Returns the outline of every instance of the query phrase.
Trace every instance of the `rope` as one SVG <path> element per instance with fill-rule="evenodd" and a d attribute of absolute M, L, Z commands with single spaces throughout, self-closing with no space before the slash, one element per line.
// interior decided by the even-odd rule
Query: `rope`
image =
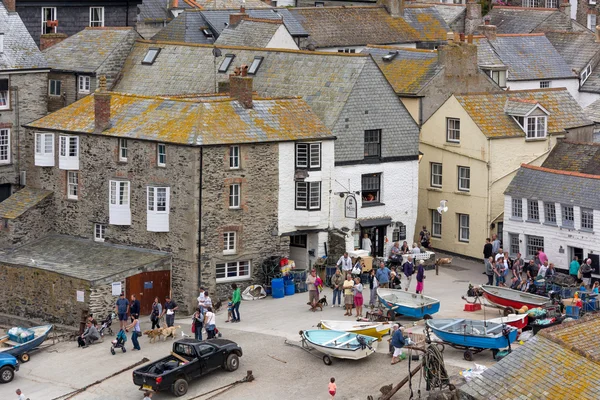
<path fill-rule="evenodd" d="M 424 365 L 425 369 L 424 373 L 428 391 L 432 389 L 437 389 L 442 390 L 445 386 L 449 385 L 449 377 L 445 367 L 442 353 L 436 344 L 430 343 L 427 347 L 424 359 Z"/>

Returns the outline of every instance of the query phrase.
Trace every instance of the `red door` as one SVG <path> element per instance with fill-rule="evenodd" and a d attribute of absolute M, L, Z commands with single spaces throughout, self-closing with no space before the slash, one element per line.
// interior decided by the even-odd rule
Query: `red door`
<path fill-rule="evenodd" d="M 141 305 L 140 315 L 148 315 L 152 312 L 152 307 L 155 297 L 158 297 L 160 302 L 164 303 L 165 298 L 170 292 L 170 271 L 154 271 L 150 272 L 145 272 L 126 278 L 126 291 L 127 299 L 130 299 L 131 294 L 135 294 Z"/>

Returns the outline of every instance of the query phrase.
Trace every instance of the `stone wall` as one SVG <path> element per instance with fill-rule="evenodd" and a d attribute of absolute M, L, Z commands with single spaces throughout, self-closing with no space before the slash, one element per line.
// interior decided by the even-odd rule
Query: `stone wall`
<path fill-rule="evenodd" d="M 216 294 L 211 297 L 225 299 L 231 294 L 231 284 L 235 282 L 243 289 L 253 283 L 262 260 L 270 256 L 287 255 L 289 251 L 289 239 L 280 239 L 277 233 L 278 209 L 278 144 L 241 145 L 241 169 L 230 170 L 228 162 L 229 146 L 203 148 L 202 243 L 202 282 L 209 287 L 209 291 Z M 251 261 L 251 279 L 216 282 L 216 263 Z M 238 240 L 236 255 L 223 255 L 223 235 L 224 231 L 236 231 Z M 241 183 L 241 205 L 239 209 L 228 209 L 230 183 Z"/>
<path fill-rule="evenodd" d="M 6 264 L 1 263 L 0 268 L 0 287 L 4 288 L 0 292 L 0 301 L 3 305 L 3 312 L 10 314 L 28 318 L 38 318 L 44 321 L 78 327 L 80 322 L 82 311 L 87 310 L 90 292 L 90 284 L 86 281 L 31 267 Z M 76 298 L 77 291 L 85 291 L 85 302 L 78 302 Z"/>
<path fill-rule="evenodd" d="M 61 81 L 61 96 L 48 95 L 48 112 L 54 112 L 74 102 L 83 96 L 78 93 L 78 84 L 76 75 L 71 73 L 59 73 L 51 71 L 48 76 L 48 80 L 57 80 Z M 95 77 L 94 77 L 90 87 L 95 89 Z"/>
<path fill-rule="evenodd" d="M 11 249 L 38 239 L 48 234 L 52 229 L 55 223 L 54 218 L 54 204 L 51 195 L 50 195 L 35 206 L 27 211 L 18 218 L 4 221 L 0 224 L 0 249 Z"/>
<path fill-rule="evenodd" d="M 115 308 L 116 301 L 118 296 L 112 296 L 112 283 L 107 284 L 97 285 L 91 287 L 89 302 L 89 312 L 94 315 L 95 319 L 99 321 L 111 313 Z M 126 281 L 124 278 L 121 282 L 122 291 L 126 293 Z"/>

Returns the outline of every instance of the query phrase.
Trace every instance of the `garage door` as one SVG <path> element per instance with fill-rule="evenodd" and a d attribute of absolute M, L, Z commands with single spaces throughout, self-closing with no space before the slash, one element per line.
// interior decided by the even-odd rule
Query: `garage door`
<path fill-rule="evenodd" d="M 127 299 L 130 299 L 131 294 L 135 294 L 141 305 L 140 315 L 149 315 L 152 310 L 152 306 L 155 297 L 158 297 L 162 304 L 165 300 L 165 296 L 169 295 L 170 291 L 170 271 L 153 271 L 151 272 L 146 272 L 126 278 L 126 291 Z"/>

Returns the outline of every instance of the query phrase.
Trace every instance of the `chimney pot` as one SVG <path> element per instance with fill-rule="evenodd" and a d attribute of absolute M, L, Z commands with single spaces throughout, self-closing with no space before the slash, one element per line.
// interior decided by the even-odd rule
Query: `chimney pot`
<path fill-rule="evenodd" d="M 110 127 L 111 110 L 110 107 L 111 98 L 111 94 L 106 91 L 106 75 L 101 75 L 98 79 L 98 88 L 94 95 L 95 126 L 95 132 L 99 134 Z"/>
<path fill-rule="evenodd" d="M 229 89 L 231 98 L 237 100 L 246 109 L 253 108 L 253 102 L 252 98 L 253 92 L 253 78 L 247 76 L 247 65 L 242 65 L 240 69 L 236 69 L 236 73 L 240 75 L 232 74 L 230 75 L 229 84 L 230 88 Z"/>
<path fill-rule="evenodd" d="M 16 10 L 16 0 L 2 0 L 4 4 L 7 11 L 10 12 L 15 12 Z"/>

